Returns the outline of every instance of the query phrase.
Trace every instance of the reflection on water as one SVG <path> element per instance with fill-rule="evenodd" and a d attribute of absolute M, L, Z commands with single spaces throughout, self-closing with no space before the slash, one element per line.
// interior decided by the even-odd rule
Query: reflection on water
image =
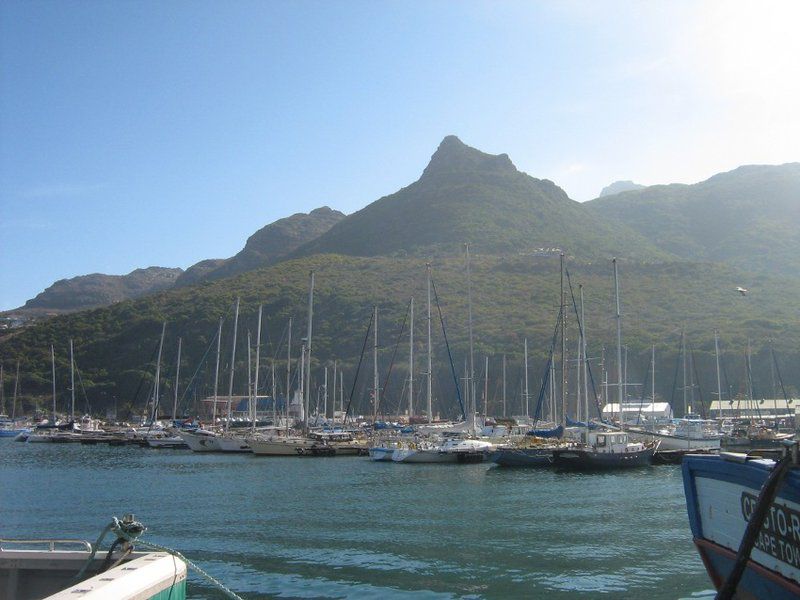
<path fill-rule="evenodd" d="M 602 595 L 617 598 L 707 598 L 710 583 L 690 540 L 679 468 L 663 467 L 596 475 L 557 473 L 545 470 L 498 469 L 487 465 L 397 465 L 356 458 L 261 458 L 248 455 L 197 455 L 190 452 L 123 447 L 36 444 L 31 446 L 0 440 L 0 536 L 63 536 L 93 539 L 112 516 L 132 512 L 149 527 L 148 539 L 179 549 L 247 598 L 590 598 Z M 192 578 L 190 595 L 195 598 L 217 598 L 215 592 Z"/>

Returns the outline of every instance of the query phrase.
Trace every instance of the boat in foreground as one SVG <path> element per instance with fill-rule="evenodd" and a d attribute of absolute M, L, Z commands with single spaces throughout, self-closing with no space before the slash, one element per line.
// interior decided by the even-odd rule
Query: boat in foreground
<path fill-rule="evenodd" d="M 187 566 L 181 559 L 165 552 L 131 552 L 112 563 L 104 553 L 93 555 L 91 543 L 78 540 L 18 540 L 0 539 L 0 597 L 14 599 L 38 598 L 45 600 L 65 600 L 78 597 L 93 600 L 154 600 L 164 598 L 182 600 L 186 599 L 186 586 Z M 89 564 L 81 578 L 75 577 Z"/>
<path fill-rule="evenodd" d="M 765 515 L 759 528 L 750 533 L 745 545 L 752 543 L 748 557 L 745 549 L 742 559 L 743 571 L 737 585 L 730 581 L 725 591 L 731 594 L 731 587 L 737 598 L 763 598 L 784 599 L 800 597 L 800 471 L 797 467 L 795 445 L 793 462 L 777 463 L 772 460 L 735 453 L 723 453 L 718 456 L 686 456 L 682 468 L 688 515 L 693 537 L 707 571 L 717 590 L 722 590 L 733 570 L 751 517 L 757 513 Z M 776 493 L 771 494 L 767 481 L 776 469 L 785 473 L 774 473 L 783 477 L 782 483 L 778 478 Z M 762 488 L 767 492 L 761 498 Z"/>

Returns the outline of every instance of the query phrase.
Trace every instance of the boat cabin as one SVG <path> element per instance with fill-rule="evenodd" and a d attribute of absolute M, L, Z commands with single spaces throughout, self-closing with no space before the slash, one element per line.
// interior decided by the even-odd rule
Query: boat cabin
<path fill-rule="evenodd" d="M 632 452 L 639 451 L 644 449 L 644 444 L 636 442 L 630 442 L 627 433 L 620 431 L 589 431 L 588 436 L 588 445 L 592 446 L 597 452 L 616 453 Z"/>

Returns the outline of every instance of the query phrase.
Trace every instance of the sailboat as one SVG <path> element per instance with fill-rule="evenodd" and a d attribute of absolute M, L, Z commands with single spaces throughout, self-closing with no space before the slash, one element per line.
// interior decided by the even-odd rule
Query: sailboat
<path fill-rule="evenodd" d="M 629 431 L 633 439 L 644 441 L 650 440 L 659 442 L 658 450 L 655 457 L 658 462 L 666 463 L 679 462 L 686 453 L 699 451 L 706 452 L 719 450 L 720 446 L 721 435 L 716 431 L 714 421 L 702 418 L 698 415 L 686 412 L 682 418 L 673 420 L 668 426 L 657 427 L 656 422 L 650 422 L 650 428 L 630 427 Z M 655 406 L 655 347 L 653 345 L 651 359 L 651 406 Z M 686 358 L 684 333 L 681 333 L 681 353 L 684 364 L 684 379 L 686 376 Z M 684 384 L 684 397 L 688 388 L 685 378 Z M 684 398 L 684 412 L 689 407 Z"/>
<path fill-rule="evenodd" d="M 586 431 L 586 443 L 578 447 L 554 450 L 554 465 L 559 468 L 578 470 L 615 469 L 637 467 L 650 465 L 655 451 L 658 446 L 658 442 L 635 442 L 630 440 L 622 417 L 623 394 L 621 323 L 617 262 L 615 257 L 613 261 L 617 331 L 617 375 L 618 399 L 620 410 L 620 431 Z"/>
<path fill-rule="evenodd" d="M 289 434 L 288 427 L 288 411 L 287 415 L 287 428 L 286 435 L 256 436 L 248 438 L 247 442 L 253 454 L 263 456 L 330 456 L 335 454 L 335 450 L 323 440 L 316 440 L 309 437 L 310 377 L 312 348 L 314 277 L 314 271 L 310 271 L 307 335 L 301 347 L 301 366 L 299 376 L 303 429 L 301 435 Z M 288 410 L 289 385 L 291 380 L 290 371 L 291 360 L 289 360 L 287 366 L 287 412 Z M 290 326 L 288 355 L 291 359 L 291 321 Z"/>
<path fill-rule="evenodd" d="M 550 429 L 533 429 L 515 443 L 500 447 L 490 456 L 490 460 L 499 466 L 508 467 L 550 467 L 555 463 L 555 451 L 574 447 L 575 443 L 562 441 L 568 421 L 566 414 L 566 373 L 565 318 L 566 312 L 564 282 L 564 254 L 560 258 L 560 309 L 552 337 L 550 351 L 537 401 L 534 424 L 538 423 L 546 391 L 549 387 L 551 397 L 549 417 L 552 421 Z M 560 334 L 561 340 L 561 376 L 562 380 L 561 391 L 561 415 L 560 423 L 556 416 L 555 393 L 555 364 L 556 344 Z M 528 348 L 526 339 L 524 345 L 524 362 L 525 384 L 524 391 L 527 416 L 529 412 L 528 385 Z"/>
<path fill-rule="evenodd" d="M 21 422 L 17 420 L 16 415 L 17 398 L 19 386 L 19 373 L 20 363 L 17 359 L 16 366 L 16 371 L 11 408 L 11 415 L 0 415 L 0 438 L 6 437 L 15 438 L 21 435 L 26 435 L 30 430 L 25 421 Z M 0 400 L 0 413 L 2 413 L 5 406 L 4 401 L 5 387 L 3 377 L 3 366 L 0 364 L 0 390 L 2 390 L 2 400 Z"/>
<path fill-rule="evenodd" d="M 184 441 L 193 452 L 214 452 L 220 450 L 220 446 L 218 441 L 218 437 L 215 431 L 199 427 L 193 430 L 182 429 L 177 432 L 178 436 Z M 212 415 L 212 428 L 215 424 L 218 399 L 218 389 L 222 328 L 224 318 L 220 317 L 218 326 L 217 337 L 216 362 L 215 366 L 214 389 Z"/>
<path fill-rule="evenodd" d="M 465 420 L 465 429 L 462 434 L 469 437 L 450 438 L 443 441 L 427 440 L 406 443 L 394 449 L 391 456 L 392 462 L 403 463 L 461 463 L 484 462 L 495 448 L 495 444 L 477 438 L 476 407 L 474 388 L 474 366 L 471 287 L 469 245 L 465 243 L 465 255 L 467 286 L 468 321 L 469 335 L 469 373 L 467 379 L 466 403 L 468 407 L 469 421 Z M 428 276 L 430 281 L 430 269 L 428 269 Z"/>
<path fill-rule="evenodd" d="M 228 395 L 226 410 L 227 414 L 222 435 L 217 436 L 217 443 L 221 452 L 250 452 L 250 448 L 244 436 L 230 430 L 230 425 L 232 418 L 232 407 L 233 389 L 235 369 L 236 347 L 237 340 L 240 299 L 236 299 L 234 325 L 231 355 Z M 248 375 L 248 389 L 250 386 Z M 249 341 L 248 343 L 248 354 L 249 352 Z"/>
<path fill-rule="evenodd" d="M 19 434 L 16 439 L 22 440 L 22 436 L 27 443 L 60 443 L 70 441 L 74 427 L 74 418 L 65 423 L 58 421 L 56 407 L 56 379 L 54 347 L 52 344 L 50 348 L 51 360 L 52 404 L 52 420 L 46 423 L 41 423 L 29 434 Z M 71 352 L 71 373 L 74 373 L 74 363 Z M 73 387 L 73 398 L 72 409 L 74 415 L 74 384 Z M 74 374 L 72 378 L 74 380 Z"/>

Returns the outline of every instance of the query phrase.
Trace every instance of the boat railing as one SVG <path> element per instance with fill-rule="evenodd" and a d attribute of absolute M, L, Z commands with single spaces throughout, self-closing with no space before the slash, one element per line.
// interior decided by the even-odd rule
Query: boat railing
<path fill-rule="evenodd" d="M 55 552 L 56 551 L 78 551 L 76 547 L 80 547 L 79 551 L 92 552 L 92 547 L 90 542 L 84 540 L 72 539 L 18 539 L 0 538 L 0 552 L 7 551 L 19 551 L 26 550 Z"/>

